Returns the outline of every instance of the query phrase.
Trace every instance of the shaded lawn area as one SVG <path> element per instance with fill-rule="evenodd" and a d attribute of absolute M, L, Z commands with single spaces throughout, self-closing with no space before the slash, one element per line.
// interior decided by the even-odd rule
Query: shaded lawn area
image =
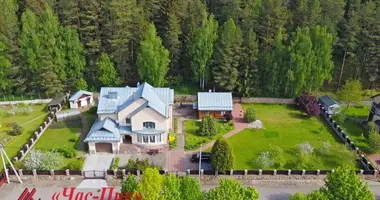
<path fill-rule="evenodd" d="M 296 145 L 308 141 L 314 148 L 314 153 L 321 145 L 321 141 L 329 142 L 331 146 L 330 155 L 326 156 L 322 156 L 316 153 L 316 158 L 313 162 L 312 168 L 317 169 L 331 169 L 344 164 L 355 167 L 357 167 L 356 161 L 350 152 L 345 150 L 346 147 L 339 140 L 323 120 L 322 118 L 308 118 L 296 108 L 288 105 L 274 105 L 252 104 L 245 104 L 242 108 L 255 107 L 257 114 L 257 118 L 261 120 L 265 128 L 264 130 L 256 130 L 246 129 L 238 133 L 227 139 L 234 151 L 236 162 L 236 169 L 258 169 L 261 167 L 255 161 L 261 152 L 269 150 L 269 145 L 275 145 L 283 148 L 286 164 L 281 168 L 290 169 L 297 169 L 296 165 L 297 159 Z M 337 151 L 345 151 L 346 154 L 339 154 Z M 352 159 L 345 157 L 350 154 Z"/>
<path fill-rule="evenodd" d="M 184 123 L 185 141 L 185 149 L 188 150 L 193 150 L 199 148 L 201 144 L 204 145 L 213 140 L 217 139 L 217 138 L 222 136 L 235 128 L 232 121 L 228 122 L 220 121 L 216 121 L 216 126 L 218 134 L 214 136 L 206 137 L 208 136 L 199 136 L 197 132 L 199 130 L 201 123 L 201 121 L 190 120 L 186 120 Z"/>
<path fill-rule="evenodd" d="M 346 110 L 347 118 L 344 123 L 340 125 L 341 127 L 344 131 L 359 149 L 365 152 L 370 152 L 368 142 L 364 135 L 366 135 L 366 131 L 362 124 L 360 124 L 360 120 L 366 120 L 368 116 L 370 108 L 370 106 L 365 106 L 359 107 L 351 106 Z"/>
<path fill-rule="evenodd" d="M 33 136 L 35 131 L 39 126 L 46 118 L 46 114 L 48 113 L 47 109 L 45 108 L 46 104 L 40 104 L 42 105 L 32 104 L 33 111 L 30 115 L 26 115 L 18 114 L 14 116 L 8 116 L 5 112 L 0 112 L 0 139 L 4 138 L 9 136 L 6 131 L 11 129 L 7 125 L 8 123 L 15 122 L 19 124 L 19 125 L 23 125 L 23 130 L 22 134 L 13 138 L 13 140 L 8 143 L 4 148 L 7 154 L 11 160 L 15 157 L 20 150 L 23 145 L 27 143 L 32 136 Z M 4 168 L 1 164 L 0 171 Z M 27 122 L 27 124 L 23 124 Z"/>
<path fill-rule="evenodd" d="M 197 92 L 200 91 L 199 86 L 195 84 L 188 82 L 186 83 L 180 83 L 173 85 L 167 86 L 169 87 L 173 89 L 174 89 L 176 95 L 197 95 Z"/>

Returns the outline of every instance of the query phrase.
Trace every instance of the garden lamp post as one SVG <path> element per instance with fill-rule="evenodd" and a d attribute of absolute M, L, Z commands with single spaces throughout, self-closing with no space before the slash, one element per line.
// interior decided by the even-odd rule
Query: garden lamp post
<path fill-rule="evenodd" d="M 6 153 L 2 145 L 0 143 L 0 152 L 3 164 L 4 169 L 5 171 L 7 182 L 8 183 L 10 183 L 8 171 L 6 167 L 5 160 L 4 161 L 4 156 L 5 156 L 12 168 L 20 183 L 23 183 L 19 176 L 19 175 L 13 165 Z"/>

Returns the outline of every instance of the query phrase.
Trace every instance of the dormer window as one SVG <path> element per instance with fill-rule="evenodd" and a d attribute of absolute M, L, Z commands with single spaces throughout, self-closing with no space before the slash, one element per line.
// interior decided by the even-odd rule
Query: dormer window
<path fill-rule="evenodd" d="M 143 122 L 143 127 L 149 129 L 155 129 L 155 123 L 153 122 Z"/>
<path fill-rule="evenodd" d="M 131 123 L 131 119 L 130 118 L 126 118 L 126 124 L 130 124 Z"/>

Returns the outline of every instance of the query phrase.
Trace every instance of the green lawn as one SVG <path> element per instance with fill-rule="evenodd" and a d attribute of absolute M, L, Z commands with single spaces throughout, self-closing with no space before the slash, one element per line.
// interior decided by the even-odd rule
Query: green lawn
<path fill-rule="evenodd" d="M 315 157 L 310 167 L 316 169 L 331 169 L 344 164 L 356 167 L 356 162 L 352 153 L 345 149 L 345 146 L 336 137 L 330 128 L 328 128 L 322 118 L 308 118 L 296 108 L 286 105 L 279 105 L 245 104 L 243 108 L 254 107 L 256 110 L 258 119 L 263 122 L 265 130 L 254 130 L 246 129 L 235 135 L 227 139 L 234 151 L 236 162 L 236 169 L 256 169 L 260 168 L 255 160 L 261 152 L 269 150 L 267 146 L 272 145 L 280 146 L 283 150 L 286 163 L 282 168 L 289 169 L 296 169 L 297 156 L 296 149 L 296 145 L 308 141 L 314 147 Z M 329 142 L 331 146 L 330 151 L 330 155 L 326 156 L 322 156 L 317 152 L 321 145 L 321 141 L 325 141 Z"/>
<path fill-rule="evenodd" d="M 199 90 L 200 92 L 199 86 L 195 84 L 189 83 L 179 83 L 179 84 L 167 86 L 169 87 L 173 89 L 174 89 L 176 95 L 196 95 Z"/>
<path fill-rule="evenodd" d="M 234 127 L 233 122 L 216 121 L 216 125 L 218 133 L 217 135 L 209 137 L 204 136 L 200 136 L 196 133 L 199 129 L 201 122 L 201 121 L 190 120 L 186 120 L 184 123 L 185 129 L 185 149 L 188 150 L 193 150 L 199 148 L 201 144 L 206 144 L 211 141 L 214 140 L 223 135 L 234 129 Z"/>
<path fill-rule="evenodd" d="M 356 120 L 363 120 L 367 119 L 369 113 L 370 107 L 371 106 L 365 106 L 359 107 L 351 106 L 346 110 L 347 117 L 346 121 L 341 125 L 340 126 L 351 139 L 359 149 L 365 152 L 369 152 L 369 147 L 367 139 L 363 137 L 365 135 L 366 131 L 363 126 Z"/>
<path fill-rule="evenodd" d="M 23 126 L 23 133 L 20 135 L 13 138 L 4 148 L 8 155 L 10 159 L 13 159 L 24 144 L 28 142 L 31 137 L 33 136 L 34 132 L 39 126 L 46 118 L 47 111 L 45 107 L 47 104 L 36 105 L 36 104 L 32 106 L 33 110 L 29 115 L 16 114 L 15 116 L 8 116 L 6 112 L 9 109 L 2 108 L 0 114 L 0 139 L 5 138 L 3 137 L 9 137 L 7 131 L 11 128 L 7 127 L 7 123 L 16 122 Z M 4 168 L 1 164 L 0 171 Z"/>
<path fill-rule="evenodd" d="M 84 127 L 82 125 L 81 119 L 79 116 L 74 118 L 68 119 L 52 124 L 49 128 L 41 137 L 37 143 L 34 147 L 35 149 L 43 151 L 49 151 L 50 149 L 62 147 L 67 147 L 76 149 L 78 156 L 85 153 L 86 149 L 84 144 L 80 142 L 80 133 L 83 128 L 85 128 L 85 132 L 89 131 L 96 117 L 96 116 L 88 112 L 83 114 L 87 121 L 88 127 Z M 57 169 L 65 169 L 66 165 L 71 162 L 76 160 L 76 158 L 65 158 L 62 166 L 57 167 Z M 72 138 L 75 138 L 75 142 L 68 141 Z"/>

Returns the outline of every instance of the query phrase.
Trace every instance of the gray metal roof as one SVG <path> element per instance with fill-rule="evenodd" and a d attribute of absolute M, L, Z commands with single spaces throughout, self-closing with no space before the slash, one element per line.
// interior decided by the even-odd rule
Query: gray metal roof
<path fill-rule="evenodd" d="M 69 101 L 74 101 L 81 97 L 83 94 L 91 96 L 94 94 L 91 92 L 86 91 L 82 90 L 79 90 L 70 97 Z"/>
<path fill-rule="evenodd" d="M 86 142 L 93 141 L 91 142 L 110 141 L 120 141 L 120 135 L 119 131 L 118 126 L 115 121 L 109 118 L 107 118 L 100 120 L 101 119 L 96 120 L 84 141 Z"/>
<path fill-rule="evenodd" d="M 197 104 L 198 110 L 211 111 L 215 110 L 222 111 L 229 111 L 233 110 L 232 95 L 230 92 L 198 92 L 198 100 Z"/>
<path fill-rule="evenodd" d="M 97 114 L 108 114 L 117 113 L 138 99 L 142 98 L 149 102 L 147 106 L 155 110 L 159 113 L 168 118 L 168 106 L 174 103 L 174 90 L 169 88 L 155 88 L 147 83 L 143 83 L 138 87 L 102 87 L 100 93 Z"/>
<path fill-rule="evenodd" d="M 58 96 L 60 97 L 56 97 L 49 102 L 47 106 L 49 107 L 50 106 L 56 106 L 60 104 L 60 103 L 66 99 L 66 96 Z"/>
<path fill-rule="evenodd" d="M 321 96 L 318 101 L 325 106 L 329 107 L 335 105 L 339 105 L 336 101 L 329 96 L 327 95 L 323 95 L 325 96 Z"/>

